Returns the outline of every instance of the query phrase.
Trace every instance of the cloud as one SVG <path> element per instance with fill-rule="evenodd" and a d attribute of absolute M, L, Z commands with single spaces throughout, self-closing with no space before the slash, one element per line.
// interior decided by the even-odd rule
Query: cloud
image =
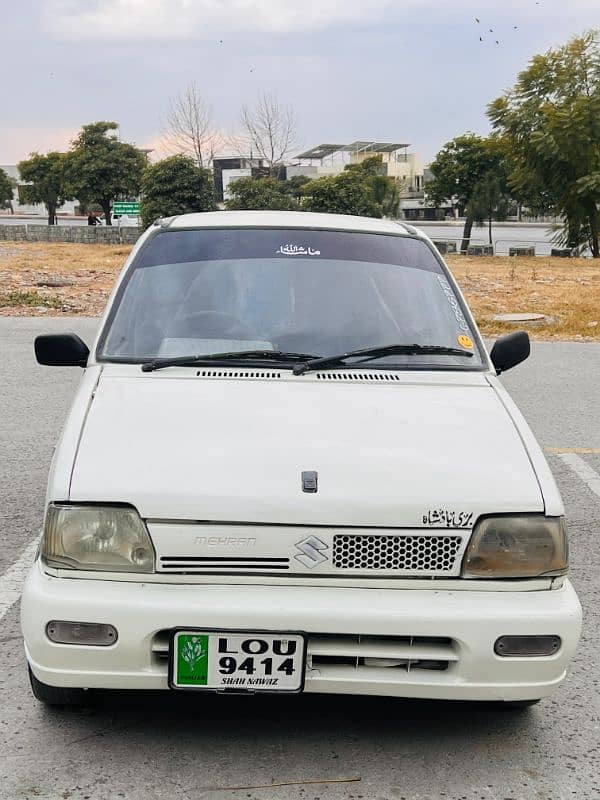
<path fill-rule="evenodd" d="M 487 10 L 481 7 L 481 0 L 456 0 L 448 6 L 440 6 L 439 0 L 188 0 L 187 0 L 46 0 L 44 18 L 47 27 L 61 37 L 72 39 L 127 40 L 210 38 L 238 32 L 294 33 L 359 24 L 423 23 L 434 12 L 435 19 L 472 20 L 474 16 L 489 16 L 535 20 L 561 17 L 568 13 L 585 13 L 597 9 L 598 0 L 541 0 L 540 4 L 531 0 L 507 0 L 500 6 Z"/>
<path fill-rule="evenodd" d="M 28 157 L 31 152 L 37 152 L 44 153 L 56 150 L 64 152 L 68 149 L 73 139 L 77 136 L 78 132 L 77 128 L 44 128 L 42 123 L 24 127 L 13 126 L 9 129 L 0 131 L 0 153 L 5 164 L 13 164 Z"/>
<path fill-rule="evenodd" d="M 148 156 L 150 161 L 154 162 L 169 156 L 174 155 L 167 136 L 160 134 L 156 134 L 156 135 L 142 142 L 141 147 L 150 151 Z"/>
<path fill-rule="evenodd" d="M 336 25 L 379 20 L 385 12 L 398 4 L 392 0 L 305 0 L 301 3 L 296 0 L 49 0 L 45 17 L 48 27 L 58 34 L 70 38 L 139 39 L 143 38 L 166 39 L 181 39 L 231 31 L 259 31 L 281 33 L 321 29 Z M 408 0 L 412 6 L 416 0 Z"/>

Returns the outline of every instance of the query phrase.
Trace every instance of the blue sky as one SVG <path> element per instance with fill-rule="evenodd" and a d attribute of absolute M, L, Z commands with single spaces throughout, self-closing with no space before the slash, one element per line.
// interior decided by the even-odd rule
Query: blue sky
<path fill-rule="evenodd" d="M 371 139 L 408 142 L 429 161 L 444 142 L 466 130 L 487 133 L 485 105 L 511 85 L 532 56 L 600 23 L 600 0 L 505 0 L 500 4 L 487 0 L 283 0 L 22 0 L 2 6 L 3 67 L 0 73 L 0 163 L 13 163 L 32 151 L 66 147 L 81 124 L 100 119 L 118 120 L 123 139 L 160 148 L 161 119 L 167 111 L 169 99 L 194 79 L 213 107 L 215 125 L 227 135 L 239 130 L 239 110 L 262 90 L 273 92 L 296 109 L 300 144 L 306 147 L 325 142 Z"/>

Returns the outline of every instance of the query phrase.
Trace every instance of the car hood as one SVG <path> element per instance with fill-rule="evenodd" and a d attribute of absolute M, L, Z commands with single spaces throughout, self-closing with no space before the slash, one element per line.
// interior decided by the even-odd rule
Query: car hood
<path fill-rule="evenodd" d="M 394 380 L 325 380 L 312 373 L 297 378 L 285 371 L 242 378 L 213 370 L 215 377 L 206 378 L 196 371 L 179 369 L 149 374 L 116 374 L 104 369 L 85 421 L 73 469 L 69 499 L 74 502 L 121 502 L 134 505 L 144 518 L 262 523 L 408 527 L 472 524 L 481 514 L 542 511 L 544 506 L 539 484 L 516 426 L 498 395 L 482 374 L 403 375 Z M 318 471 L 318 493 L 303 493 L 301 472 Z"/>

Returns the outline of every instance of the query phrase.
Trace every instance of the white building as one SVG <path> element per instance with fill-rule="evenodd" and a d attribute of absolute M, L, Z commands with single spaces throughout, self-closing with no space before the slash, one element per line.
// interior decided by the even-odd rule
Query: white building
<path fill-rule="evenodd" d="M 21 179 L 17 165 L 0 165 L 0 169 L 4 170 L 8 176 L 16 181 L 16 185 L 13 193 L 12 210 L 8 209 L 3 212 L 4 214 L 11 213 L 17 215 L 47 217 L 47 211 L 44 204 L 30 204 L 25 201 L 23 195 L 23 188 L 27 185 Z M 68 214 L 73 215 L 75 212 L 76 201 L 68 201 L 56 210 L 58 214 Z"/>
<path fill-rule="evenodd" d="M 340 174 L 348 164 L 357 164 L 372 156 L 381 156 L 385 174 L 391 177 L 404 180 L 406 192 L 421 192 L 423 188 L 423 163 L 417 154 L 408 152 L 410 144 L 358 140 L 349 144 L 321 144 L 298 155 L 286 169 L 287 177 L 291 178 L 295 175 L 303 175 L 311 177 Z"/>
<path fill-rule="evenodd" d="M 233 181 L 245 177 L 258 177 L 270 174 L 269 173 L 267 162 L 262 158 L 250 156 L 230 155 L 224 155 L 213 158 L 213 174 L 218 203 L 229 198 L 228 186 Z"/>

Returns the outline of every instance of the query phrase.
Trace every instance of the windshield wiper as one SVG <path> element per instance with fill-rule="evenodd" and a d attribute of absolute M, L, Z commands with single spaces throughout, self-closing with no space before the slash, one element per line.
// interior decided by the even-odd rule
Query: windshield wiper
<path fill-rule="evenodd" d="M 403 344 L 394 344 L 392 345 L 375 347 L 351 351 L 338 355 L 327 356 L 308 360 L 294 367 L 293 374 L 299 375 L 314 369 L 343 365 L 347 358 L 356 358 L 361 359 L 352 366 L 384 356 L 395 355 L 449 355 L 469 358 L 473 356 L 473 352 L 469 352 L 457 348 L 435 345 Z"/>
<path fill-rule="evenodd" d="M 157 358 L 143 364 L 141 368 L 143 372 L 149 372 L 172 366 L 191 366 L 207 364 L 222 361 L 241 361 L 248 360 L 282 362 L 293 362 L 314 360 L 315 356 L 310 354 L 287 352 L 276 350 L 248 350 L 198 355 L 190 355 L 173 357 Z"/>

